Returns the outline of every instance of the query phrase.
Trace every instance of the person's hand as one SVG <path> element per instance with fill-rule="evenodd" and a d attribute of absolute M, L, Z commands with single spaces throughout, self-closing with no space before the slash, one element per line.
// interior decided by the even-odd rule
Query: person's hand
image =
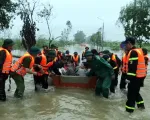
<path fill-rule="evenodd" d="M 129 80 L 125 80 L 125 84 L 126 82 L 127 84 L 131 82 Z"/>
<path fill-rule="evenodd" d="M 115 75 L 112 75 L 111 79 L 114 80 L 115 79 Z"/>
<path fill-rule="evenodd" d="M 55 74 L 51 72 L 50 74 L 49 72 L 49 75 L 50 77 L 55 75 Z"/>
<path fill-rule="evenodd" d="M 37 72 L 33 72 L 33 75 L 37 76 L 38 73 Z"/>

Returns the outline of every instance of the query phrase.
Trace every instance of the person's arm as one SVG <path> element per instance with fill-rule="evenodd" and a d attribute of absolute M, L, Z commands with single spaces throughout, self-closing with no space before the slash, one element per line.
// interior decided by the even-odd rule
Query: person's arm
<path fill-rule="evenodd" d="M 119 68 L 121 66 L 121 62 L 120 58 L 116 55 L 116 58 L 118 66 Z"/>
<path fill-rule="evenodd" d="M 0 71 L 1 71 L 6 58 L 6 52 L 3 50 L 1 50 L 0 53 Z"/>

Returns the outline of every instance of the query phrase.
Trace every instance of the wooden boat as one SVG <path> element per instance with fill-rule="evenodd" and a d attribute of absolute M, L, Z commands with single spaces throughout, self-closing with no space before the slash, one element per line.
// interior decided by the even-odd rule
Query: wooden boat
<path fill-rule="evenodd" d="M 95 88 L 97 79 L 95 78 L 97 77 L 86 77 L 82 76 L 84 77 L 80 76 L 53 76 L 52 79 L 52 81 L 55 87 L 61 88 L 65 87 L 70 88 L 90 88 L 88 89 L 92 88 Z"/>

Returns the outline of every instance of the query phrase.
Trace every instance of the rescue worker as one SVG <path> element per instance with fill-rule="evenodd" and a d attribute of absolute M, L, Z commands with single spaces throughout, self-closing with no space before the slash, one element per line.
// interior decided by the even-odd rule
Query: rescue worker
<path fill-rule="evenodd" d="M 110 56 L 111 60 L 115 62 L 117 65 L 117 69 L 116 67 L 114 71 L 115 75 L 115 80 L 113 81 L 114 83 L 115 88 L 118 84 L 118 79 L 119 69 L 121 65 L 121 61 L 117 55 L 113 53 L 109 52 L 111 51 L 105 50 L 104 49 L 103 54 L 106 54 Z"/>
<path fill-rule="evenodd" d="M 77 52 L 74 52 L 74 55 L 72 57 L 72 61 L 75 67 L 78 66 L 79 66 L 80 61 L 80 57 Z"/>
<path fill-rule="evenodd" d="M 91 51 L 87 51 L 85 54 L 85 56 L 87 60 L 89 66 L 91 70 L 89 70 L 91 71 L 87 73 L 87 76 L 91 76 L 93 75 L 97 76 L 98 80 L 97 81 L 95 90 L 95 94 L 99 96 L 100 95 L 102 94 L 105 98 L 108 98 L 109 96 L 109 91 L 111 83 L 111 79 L 113 78 L 114 73 L 113 69 L 110 64 L 107 63 L 109 62 L 107 62 L 102 58 L 96 55 L 93 55 Z"/>
<path fill-rule="evenodd" d="M 63 55 L 62 55 L 61 51 L 58 51 L 57 56 L 58 61 L 62 60 Z"/>
<path fill-rule="evenodd" d="M 85 47 L 85 49 L 82 53 L 82 60 L 85 59 L 85 52 L 89 50 L 89 47 Z"/>
<path fill-rule="evenodd" d="M 121 73 L 120 87 L 121 90 L 126 90 L 126 83 L 127 85 L 126 81 L 126 78 L 127 74 L 126 76 L 127 72 L 127 69 L 128 65 L 127 60 L 128 50 L 124 49 L 124 53 L 122 59 L 121 68 L 120 66 L 120 71 L 122 74 Z"/>
<path fill-rule="evenodd" d="M 146 74 L 146 68 L 145 64 L 144 55 L 142 49 L 139 48 L 139 49 L 135 47 L 135 39 L 131 37 L 127 37 L 125 42 L 126 44 L 126 49 L 130 51 L 129 52 L 127 58 L 128 67 L 127 68 L 127 80 L 129 80 L 128 87 L 127 99 L 126 106 L 126 111 L 130 113 L 133 113 L 135 108 L 135 102 L 137 103 L 137 107 L 141 109 L 145 109 L 144 102 L 142 96 L 140 94 L 140 89 L 142 81 L 145 78 Z"/>
<path fill-rule="evenodd" d="M 53 62 L 53 64 L 49 69 L 50 72 L 53 72 L 57 75 L 61 75 L 60 70 L 59 72 L 59 68 L 61 68 L 65 65 L 61 62 L 63 61 L 54 61 L 55 57 L 56 59 L 56 54 L 55 50 L 50 50 L 48 56 L 47 55 L 48 59 L 47 58 L 48 62 Z"/>
<path fill-rule="evenodd" d="M 43 45 L 43 50 L 40 52 L 45 55 L 46 55 L 46 54 L 49 49 L 47 45 Z"/>
<path fill-rule="evenodd" d="M 99 54 L 96 49 L 92 49 L 91 52 L 95 55 L 99 55 Z"/>
<path fill-rule="evenodd" d="M 16 84 L 16 90 L 14 94 L 14 97 L 19 98 L 23 98 L 24 90 L 25 90 L 24 77 L 26 74 L 27 73 L 34 74 L 32 75 L 37 75 L 37 72 L 33 72 L 31 69 L 34 65 L 34 60 L 37 55 L 41 52 L 39 48 L 35 47 L 31 47 L 29 51 L 27 52 L 12 65 L 11 72 L 11 76 L 14 80 Z M 40 65 L 36 65 L 40 68 L 38 69 L 42 69 Z"/>
<path fill-rule="evenodd" d="M 59 52 L 55 49 L 57 48 L 53 43 L 50 48 L 50 50 L 54 50 L 56 54 L 56 56 L 54 60 L 54 62 L 57 62 L 58 58 L 57 57 L 57 52 Z"/>
<path fill-rule="evenodd" d="M 103 54 L 103 58 L 111 65 L 114 71 L 116 70 L 117 66 L 116 62 L 115 62 L 111 59 L 109 55 Z M 110 87 L 110 91 L 113 93 L 115 93 L 115 87 L 114 82 L 115 84 L 114 79 L 112 79 L 111 86 Z"/>
<path fill-rule="evenodd" d="M 37 75 L 33 75 L 35 86 L 35 91 L 38 91 L 40 89 L 38 88 L 42 88 L 39 86 L 42 86 L 43 89 L 48 89 L 48 80 L 47 82 L 48 76 L 48 70 L 47 72 L 48 69 L 46 65 L 47 65 L 47 59 L 45 55 L 41 53 L 36 57 L 35 58 L 35 64 L 41 65 L 44 72 L 45 73 L 41 73 L 41 71 L 38 66 L 34 66 L 33 69 L 33 71 L 35 71 L 39 73 Z M 48 53 L 47 54 L 48 56 Z"/>
<path fill-rule="evenodd" d="M 70 64 L 72 56 L 70 54 L 69 50 L 66 50 L 65 57 L 68 63 L 69 62 Z"/>
<path fill-rule="evenodd" d="M 12 56 L 11 52 L 13 48 L 14 42 L 10 39 L 6 39 L 3 44 L 1 48 L 0 46 L 0 101 L 6 101 L 5 85 L 5 81 L 6 81 L 9 75 L 11 67 L 12 61 Z"/>
<path fill-rule="evenodd" d="M 148 68 L 147 70 L 148 66 L 149 59 L 148 54 L 148 50 L 146 48 L 142 48 L 142 49 L 144 56 L 146 68 L 146 74 L 147 72 Z M 144 78 L 142 83 L 141 86 L 142 87 L 144 87 L 144 79 L 146 78 Z"/>

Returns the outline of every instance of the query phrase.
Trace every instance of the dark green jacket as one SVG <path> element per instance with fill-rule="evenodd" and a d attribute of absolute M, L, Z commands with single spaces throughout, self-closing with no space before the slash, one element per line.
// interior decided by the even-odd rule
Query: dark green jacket
<path fill-rule="evenodd" d="M 87 73 L 87 76 L 92 76 L 93 74 L 97 76 L 98 77 L 104 77 L 110 75 L 108 76 L 112 76 L 114 73 L 114 71 L 110 64 L 105 60 L 99 56 L 94 56 L 94 57 L 90 63 L 89 61 L 89 65 L 91 69 L 89 73 Z"/>

